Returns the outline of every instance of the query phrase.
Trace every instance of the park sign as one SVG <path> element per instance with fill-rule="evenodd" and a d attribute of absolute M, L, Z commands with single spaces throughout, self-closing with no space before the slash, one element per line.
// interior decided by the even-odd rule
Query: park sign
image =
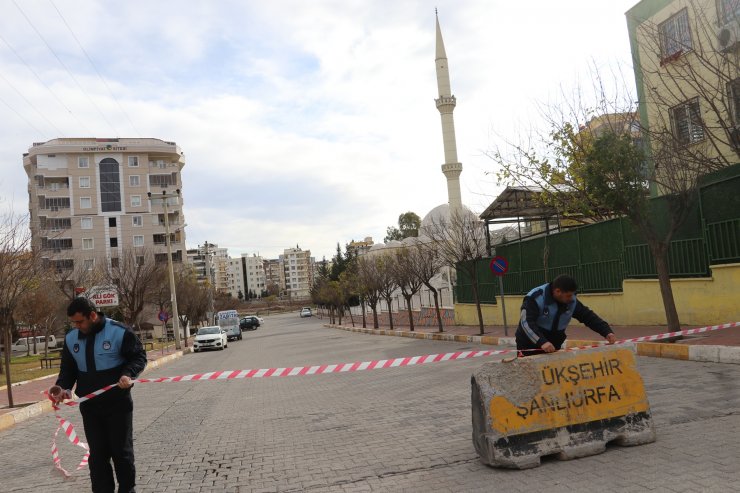
<path fill-rule="evenodd" d="M 95 286 L 85 291 L 84 295 L 90 300 L 94 302 L 95 306 L 99 309 L 111 307 L 117 307 L 119 304 L 119 300 L 117 288 L 114 286 Z"/>

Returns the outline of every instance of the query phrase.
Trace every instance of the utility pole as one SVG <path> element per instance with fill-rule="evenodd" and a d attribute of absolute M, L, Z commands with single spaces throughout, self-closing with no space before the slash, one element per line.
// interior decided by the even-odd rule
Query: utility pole
<path fill-rule="evenodd" d="M 165 189 L 159 197 L 161 197 L 163 205 L 164 213 L 166 236 L 167 256 L 169 275 L 169 279 L 171 294 L 171 301 L 173 314 L 173 328 L 175 339 L 175 346 L 177 350 L 181 350 L 179 315 L 177 305 L 175 280 L 174 275 L 174 267 L 173 263 L 169 223 L 168 212 L 168 205 L 167 200 L 171 198 L 175 198 L 180 196 L 180 189 L 177 189 L 175 194 L 167 194 Z M 148 194 L 149 199 L 152 200 L 152 195 L 150 191 Z"/>
<path fill-rule="evenodd" d="M 213 284 L 211 274 L 210 257 L 209 248 L 209 244 L 207 240 L 205 243 L 205 263 L 206 277 L 208 284 L 208 309 L 207 313 L 208 323 L 210 325 L 214 323 L 213 290 Z"/>

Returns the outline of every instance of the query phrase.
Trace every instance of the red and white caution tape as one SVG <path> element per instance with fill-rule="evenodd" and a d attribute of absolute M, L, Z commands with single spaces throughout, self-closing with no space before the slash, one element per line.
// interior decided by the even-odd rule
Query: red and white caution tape
<path fill-rule="evenodd" d="M 316 375 L 332 373 L 345 373 L 379 369 L 413 366 L 448 361 L 461 360 L 505 354 L 518 353 L 516 348 L 500 350 L 476 350 L 368 361 L 325 365 L 294 367 L 215 371 L 205 373 L 148 379 L 140 378 L 131 381 L 139 383 L 160 383 L 225 380 Z M 663 340 L 682 336 L 702 333 L 740 326 L 740 321 L 724 324 L 620 340 L 616 344 L 632 343 Z M 79 440 L 71 423 L 57 415 L 59 425 L 52 444 L 52 455 L 55 465 L 67 478 L 70 474 L 61 467 L 56 444 L 56 436 L 61 428 L 71 442 L 85 449 L 86 453 L 77 469 L 81 469 L 86 465 L 90 454 L 87 444 Z M 63 405 L 74 406 L 92 399 L 117 386 L 109 385 L 72 401 L 66 401 Z M 602 346 L 602 343 L 565 349 L 565 351 L 582 350 Z M 58 412 L 58 406 L 53 407 Z"/>
<path fill-rule="evenodd" d="M 54 466 L 66 479 L 72 475 L 62 467 L 56 440 L 59 432 L 63 431 L 68 440 L 73 444 L 85 449 L 85 453 L 81 461 L 77 467 L 76 471 L 81 469 L 87 466 L 90 454 L 89 448 L 87 444 L 79 439 L 72 423 L 59 415 L 60 408 L 52 401 L 52 406 L 59 424 L 53 436 L 51 447 L 51 453 Z"/>

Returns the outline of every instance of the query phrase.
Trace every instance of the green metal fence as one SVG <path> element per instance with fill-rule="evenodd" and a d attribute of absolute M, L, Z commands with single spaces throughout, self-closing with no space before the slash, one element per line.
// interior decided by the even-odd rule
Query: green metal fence
<path fill-rule="evenodd" d="M 559 233 L 497 246 L 495 254 L 505 257 L 511 266 L 503 279 L 504 293 L 514 295 L 523 294 L 561 274 L 570 274 L 578 280 L 580 292 L 621 292 L 623 279 L 657 278 L 654 260 L 647 243 L 627 219 L 621 218 L 594 224 Z M 672 277 L 704 277 L 709 275 L 711 265 L 740 262 L 740 164 L 703 178 L 697 199 L 686 220 L 675 234 L 668 253 L 669 272 Z M 483 303 L 494 303 L 499 290 L 497 281 L 487 268 L 491 259 L 482 259 L 477 266 L 480 298 Z M 667 226 L 666 211 L 670 198 L 661 197 L 651 200 L 651 211 L 658 234 Z M 467 276 L 458 268 L 456 294 L 458 302 L 472 302 L 472 286 Z"/>

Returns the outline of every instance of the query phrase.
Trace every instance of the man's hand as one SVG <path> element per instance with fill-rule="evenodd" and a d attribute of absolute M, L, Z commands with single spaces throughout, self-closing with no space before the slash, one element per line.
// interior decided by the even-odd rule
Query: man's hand
<path fill-rule="evenodd" d="M 552 353 L 556 351 L 556 350 L 555 346 L 551 343 L 549 342 L 547 342 L 541 346 L 542 351 L 543 350 L 547 353 Z"/>
<path fill-rule="evenodd" d="M 128 376 L 124 375 L 119 379 L 118 386 L 119 388 L 126 389 L 131 388 L 133 384 L 131 378 Z"/>
<path fill-rule="evenodd" d="M 613 333 L 611 333 L 606 336 L 606 338 L 607 344 L 610 345 L 614 344 L 617 342 L 617 338 L 615 334 Z"/>
<path fill-rule="evenodd" d="M 66 399 L 71 399 L 71 392 L 67 390 L 63 390 L 60 386 L 54 385 L 48 390 L 48 394 L 54 403 L 59 403 Z"/>

